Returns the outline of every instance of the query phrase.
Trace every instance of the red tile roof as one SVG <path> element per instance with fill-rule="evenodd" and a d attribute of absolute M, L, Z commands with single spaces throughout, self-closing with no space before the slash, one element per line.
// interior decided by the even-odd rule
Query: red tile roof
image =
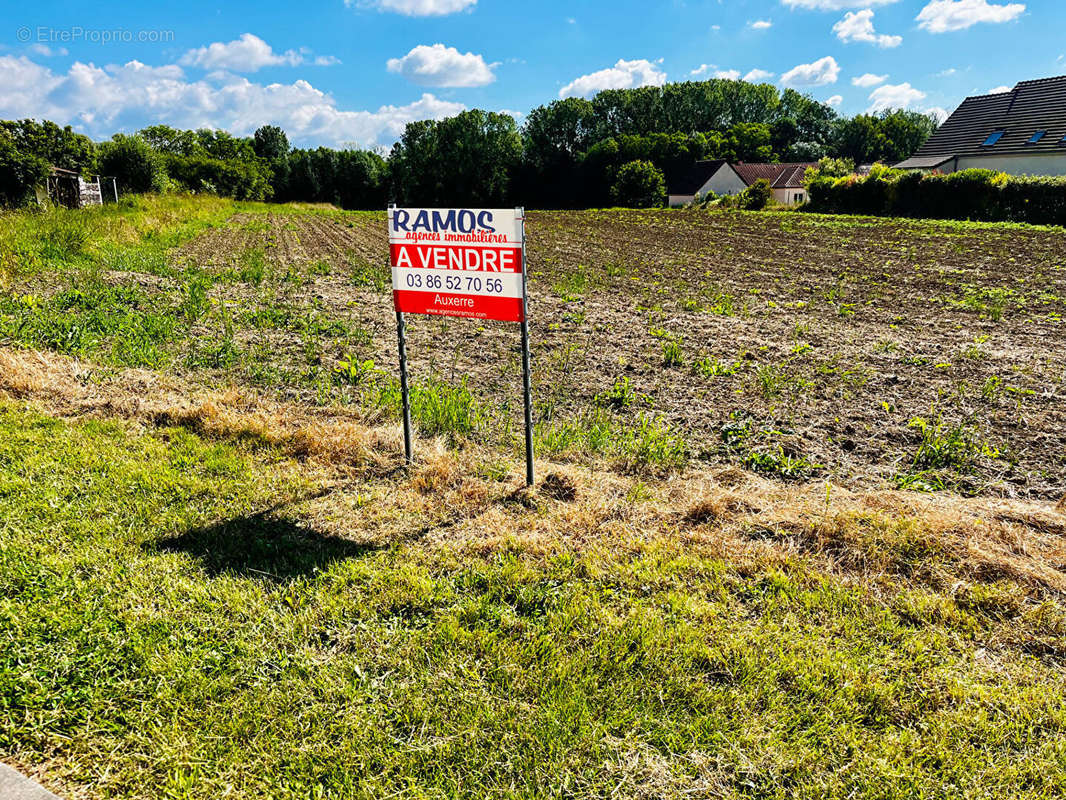
<path fill-rule="evenodd" d="M 732 165 L 737 174 L 749 186 L 759 179 L 765 179 L 770 183 L 772 188 L 784 189 L 791 188 L 802 188 L 805 174 L 807 169 L 817 167 L 817 163 L 810 162 L 777 164 L 740 162 Z"/>

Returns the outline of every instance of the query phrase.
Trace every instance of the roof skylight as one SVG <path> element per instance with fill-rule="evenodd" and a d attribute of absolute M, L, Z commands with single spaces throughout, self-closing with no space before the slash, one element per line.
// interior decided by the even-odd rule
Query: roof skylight
<path fill-rule="evenodd" d="M 1047 132 L 1046 130 L 1041 130 L 1036 132 L 1035 132 L 1031 138 L 1028 142 L 1028 144 L 1036 144 L 1043 139 Z"/>
<path fill-rule="evenodd" d="M 1005 133 L 1005 130 L 997 130 L 988 136 L 988 138 L 982 143 L 982 147 L 990 147 L 996 144 L 1002 137 Z"/>

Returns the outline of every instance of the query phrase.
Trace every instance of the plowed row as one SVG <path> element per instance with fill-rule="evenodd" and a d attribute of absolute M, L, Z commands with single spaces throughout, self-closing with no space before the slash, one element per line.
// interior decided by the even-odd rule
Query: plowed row
<path fill-rule="evenodd" d="M 922 443 L 916 417 L 943 439 L 957 432 L 967 443 L 962 465 L 952 466 L 953 486 L 964 491 L 1059 499 L 1066 483 L 1066 387 L 1062 354 L 1066 348 L 1066 237 L 1060 230 L 822 217 L 794 214 L 595 211 L 529 214 L 530 301 L 538 420 L 567 419 L 604 404 L 601 394 L 628 380 L 632 401 L 612 410 L 622 418 L 656 415 L 685 434 L 691 454 L 712 461 L 735 461 L 759 452 L 806 461 L 804 477 L 883 482 L 923 470 L 914 462 Z M 352 354 L 395 372 L 394 316 L 387 287 L 387 249 L 384 214 L 245 214 L 181 249 L 178 260 L 222 266 L 250 248 L 263 248 L 275 272 L 298 271 L 305 280 L 282 286 L 267 299 L 262 291 L 236 284 L 217 287 L 221 299 L 246 304 L 277 303 L 347 325 L 361 336 L 321 337 L 321 360 L 327 366 Z M 515 325 L 412 318 L 409 345 L 414 377 L 467 382 L 483 402 L 518 414 L 520 376 Z M 307 341 L 279 330 L 241 330 L 242 343 L 280 368 L 300 360 Z M 663 349 L 672 341 L 676 358 L 667 364 Z M 278 390 L 297 395 L 308 390 L 287 384 Z M 380 280 L 379 287 L 367 285 L 368 271 Z M 309 267 L 325 262 L 329 274 Z"/>

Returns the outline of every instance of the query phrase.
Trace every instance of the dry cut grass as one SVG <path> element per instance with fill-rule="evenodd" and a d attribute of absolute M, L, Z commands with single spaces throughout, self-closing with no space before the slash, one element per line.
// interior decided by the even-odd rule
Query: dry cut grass
<path fill-rule="evenodd" d="M 291 508 L 320 530 L 342 538 L 383 545 L 414 540 L 480 554 L 511 547 L 546 556 L 573 549 L 642 547 L 652 540 L 669 540 L 758 569 L 800 557 L 814 557 L 830 572 L 870 582 L 871 588 L 919 583 L 954 591 L 962 584 L 1010 579 L 1038 594 L 1066 592 L 1066 506 L 1058 503 L 895 491 L 850 489 L 826 482 L 786 485 L 738 468 L 691 470 L 662 480 L 621 473 L 601 465 L 578 465 L 539 460 L 537 491 L 521 489 L 516 462 L 471 442 L 456 450 L 433 438 L 418 443 L 419 464 L 403 472 L 399 431 L 363 420 L 357 411 L 339 407 L 319 408 L 275 402 L 244 389 L 197 390 L 144 370 L 104 372 L 74 360 L 45 353 L 0 348 L 0 393 L 33 404 L 52 416 L 117 418 L 145 426 L 188 428 L 201 436 L 275 448 L 287 457 L 304 460 L 318 472 L 328 490 Z"/>

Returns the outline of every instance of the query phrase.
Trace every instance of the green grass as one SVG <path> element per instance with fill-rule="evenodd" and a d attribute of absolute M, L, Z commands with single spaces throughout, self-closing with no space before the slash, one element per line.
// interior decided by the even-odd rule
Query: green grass
<path fill-rule="evenodd" d="M 336 540 L 305 524 L 285 502 L 316 490 L 306 471 L 267 448 L 203 439 L 182 430 L 141 431 L 103 422 L 62 423 L 7 403 L 0 411 L 0 754 L 26 765 L 48 761 L 50 776 L 102 798 L 606 797 L 853 798 L 1052 797 L 1066 792 L 1066 694 L 1056 658 L 1029 653 L 1024 641 L 1060 641 L 1066 630 L 1061 608 L 1028 603 L 1011 583 L 989 584 L 952 592 L 918 583 L 871 592 L 826 575 L 804 558 L 744 566 L 669 539 L 543 556 L 513 546 L 474 555 L 416 541 L 385 546 Z M 872 520 L 859 526 L 897 559 L 935 564 L 936 546 L 922 547 L 922 532 L 897 526 L 881 531 Z M 388 485 L 367 484 L 367 508 L 388 515 Z"/>
<path fill-rule="evenodd" d="M 162 256 L 166 250 L 192 238 L 206 228 L 223 224 L 236 208 L 234 202 L 220 198 L 170 195 L 128 197 L 118 203 L 94 208 L 73 210 L 57 209 L 46 212 L 13 212 L 0 214 L 0 288 L 14 278 L 37 274 L 45 270 L 102 264 L 105 268 L 163 274 L 169 271 Z"/>
<path fill-rule="evenodd" d="M 575 419 L 544 421 L 534 427 L 535 450 L 543 456 L 568 457 L 606 456 L 625 468 L 631 470 L 672 471 L 682 468 L 687 462 L 689 456 L 684 437 L 657 418 L 642 412 L 633 420 L 620 419 L 604 407 L 588 411 Z"/>

